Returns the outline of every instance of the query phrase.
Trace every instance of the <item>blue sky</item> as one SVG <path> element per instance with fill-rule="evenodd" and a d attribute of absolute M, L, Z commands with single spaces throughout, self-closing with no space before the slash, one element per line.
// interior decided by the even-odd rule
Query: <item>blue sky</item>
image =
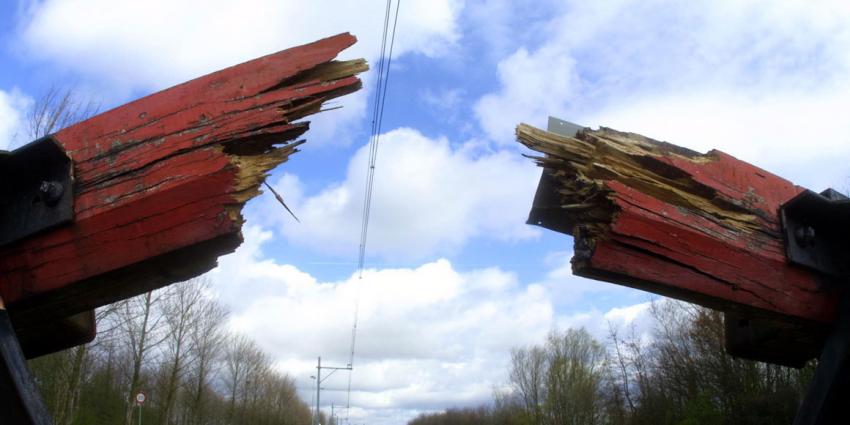
<path fill-rule="evenodd" d="M 381 424 L 402 423 L 419 412 L 484 402 L 505 382 L 504 369 L 510 347 L 537 342 L 553 327 L 585 326 L 602 339 L 609 321 L 619 326 L 640 322 L 649 294 L 577 278 L 568 272 L 572 238 L 524 225 L 539 173 L 513 139 L 513 128 L 521 121 L 544 127 L 549 114 L 590 126 L 602 125 L 635 132 L 702 151 L 717 148 L 816 190 L 847 189 L 850 172 L 850 9 L 841 2 L 765 1 L 526 1 L 406 0 L 402 2 L 376 175 L 366 272 L 362 282 L 354 278 L 374 76 L 366 73 L 363 91 L 339 101 L 343 108 L 315 116 L 304 148 L 269 178 L 303 222 L 295 223 L 269 195 L 253 200 L 246 208 L 245 244 L 211 273 L 217 294 L 232 308 L 231 328 L 254 337 L 308 393 L 316 355 L 345 364 L 355 296 L 361 290 L 361 319 L 351 419 Z M 0 12 L 0 149 L 20 145 L 26 107 L 51 86 L 74 87 L 80 96 L 109 108 L 225 66 L 343 31 L 351 31 L 361 41 L 342 56 L 377 60 L 384 3 L 375 1 L 206 0 L 126 2 L 109 0 L 6 1 Z M 327 402 L 341 403 L 343 380 L 328 383 Z"/>

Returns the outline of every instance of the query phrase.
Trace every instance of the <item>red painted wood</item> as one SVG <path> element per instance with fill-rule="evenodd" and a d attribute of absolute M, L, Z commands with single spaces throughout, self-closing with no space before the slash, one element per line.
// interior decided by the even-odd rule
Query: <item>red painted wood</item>
<path fill-rule="evenodd" d="M 719 151 L 700 154 L 633 134 L 607 129 L 581 131 L 573 138 L 565 138 L 520 124 L 517 131 L 519 142 L 546 155 L 535 160 L 549 170 L 548 179 L 541 180 L 541 190 L 554 191 L 555 207 L 547 205 L 546 227 L 563 230 L 578 226 L 573 270 L 576 274 L 642 289 L 750 317 L 821 327 L 835 320 L 837 295 L 815 271 L 787 263 L 779 208 L 804 190 L 787 180 Z M 558 206 L 567 206 L 562 212 L 551 212 Z"/>
<path fill-rule="evenodd" d="M 598 243 L 584 270 L 576 270 L 577 274 L 618 276 L 607 280 L 628 278 L 643 282 L 635 287 L 649 285 L 653 291 L 727 310 L 739 308 L 766 311 L 788 317 L 826 323 L 833 321 L 837 312 L 835 292 L 824 290 L 815 274 L 786 262 L 778 208 L 803 190 L 788 181 L 721 152 L 713 151 L 714 161 L 697 163 L 673 156 L 657 158 L 686 172 L 691 178 L 717 191 L 717 195 L 756 213 L 762 228 L 759 232 L 733 232 L 695 211 L 673 205 L 614 180 L 605 182 L 618 211 L 612 221 L 610 239 Z"/>
<path fill-rule="evenodd" d="M 740 237 L 730 238 L 708 220 L 688 215 L 644 195 L 627 201 L 619 197 L 617 203 L 622 209 L 612 224 L 612 236 L 603 249 L 598 247 L 591 260 L 591 267 L 623 273 L 623 266 L 639 264 L 629 275 L 639 277 L 652 270 L 652 281 L 685 290 L 699 296 L 706 296 L 790 316 L 827 323 L 834 319 L 837 298 L 832 293 L 824 292 L 815 275 L 802 268 L 788 264 L 785 259 L 780 241 L 764 238 L 759 242 Z M 615 243 L 621 247 L 620 251 L 627 247 L 640 254 L 641 262 L 626 262 L 607 247 Z M 663 258 L 662 264 L 648 265 L 651 255 Z M 618 196 L 629 191 L 612 181 Z"/>
<path fill-rule="evenodd" d="M 266 155 L 274 160 L 258 166 L 258 174 L 286 159 L 295 146 L 276 152 L 270 145 L 290 142 L 308 130 L 308 123 L 295 121 L 318 110 L 323 101 L 358 90 L 361 81 L 353 75 L 362 69 L 329 78 L 315 70 L 326 65 L 357 39 L 346 33 L 243 63 L 176 86 L 106 112 L 61 131 L 55 135 L 74 162 L 75 184 L 75 223 L 0 249 L 0 293 L 11 309 L 24 300 L 72 291 L 99 291 L 98 303 L 131 295 L 125 287 L 112 296 L 103 297 L 104 287 L 75 289 L 76 285 L 133 265 L 239 233 L 242 221 L 238 208 L 252 195 L 243 193 L 239 164 Z M 96 307 L 76 297 L 72 307 L 62 306 L 63 315 Z M 213 256 L 236 248 L 226 244 L 210 251 Z M 252 180 L 251 190 L 260 183 Z"/>

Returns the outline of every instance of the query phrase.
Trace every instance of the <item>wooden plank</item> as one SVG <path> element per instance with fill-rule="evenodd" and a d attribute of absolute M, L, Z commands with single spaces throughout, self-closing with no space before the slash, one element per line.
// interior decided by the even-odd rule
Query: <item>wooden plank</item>
<path fill-rule="evenodd" d="M 309 123 L 299 119 L 320 111 L 325 101 L 355 91 L 362 86 L 356 75 L 368 68 L 362 59 L 340 62 L 333 59 L 357 40 L 351 34 L 342 34 L 273 54 L 195 79 L 114 109 L 54 134 L 74 162 L 75 192 L 75 223 L 0 249 L 0 292 L 16 322 L 63 318 L 176 281 L 183 280 L 213 268 L 218 256 L 232 251 L 241 243 L 242 209 L 246 201 L 260 193 L 259 187 L 270 169 L 286 161 L 302 141 L 294 141 L 308 129 Z"/>
<path fill-rule="evenodd" d="M 517 141 L 544 155 L 533 159 L 546 170 L 551 189 L 560 201 L 562 213 L 550 227 L 570 228 L 575 240 L 575 255 L 572 261 L 574 274 L 629 286 L 751 317 L 824 325 L 835 320 L 837 297 L 835 291 L 823 287 L 821 277 L 810 271 L 787 263 L 779 215 L 780 206 L 803 190 L 787 180 L 719 151 L 702 154 L 635 134 L 604 128 L 597 130 L 583 129 L 574 137 L 561 136 L 522 124 L 517 127 Z"/>

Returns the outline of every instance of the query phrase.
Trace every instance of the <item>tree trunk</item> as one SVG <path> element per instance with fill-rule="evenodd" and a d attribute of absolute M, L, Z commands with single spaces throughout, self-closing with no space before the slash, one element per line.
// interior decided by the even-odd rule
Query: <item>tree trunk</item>
<path fill-rule="evenodd" d="M 140 384 L 141 370 L 144 360 L 144 356 L 148 348 L 147 346 L 148 342 L 149 332 L 148 326 L 153 305 L 152 292 L 149 292 L 144 295 L 143 300 L 142 322 L 139 331 L 136 348 L 133 354 L 133 371 L 127 395 L 127 402 L 125 416 L 125 425 L 131 425 L 134 421 L 134 409 L 136 405 L 135 398 L 136 394 L 141 391 Z"/>
<path fill-rule="evenodd" d="M 73 422 L 78 405 L 82 378 L 87 357 L 87 345 L 81 345 L 70 350 L 72 355 L 70 369 L 66 378 L 64 391 L 67 394 L 62 398 L 63 402 L 55 419 L 56 425 L 69 425 Z"/>

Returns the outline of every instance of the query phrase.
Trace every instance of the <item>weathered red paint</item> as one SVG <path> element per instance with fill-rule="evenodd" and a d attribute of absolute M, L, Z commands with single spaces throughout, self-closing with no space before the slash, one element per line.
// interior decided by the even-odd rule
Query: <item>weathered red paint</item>
<path fill-rule="evenodd" d="M 791 264 L 786 260 L 779 207 L 804 190 L 787 180 L 719 151 L 712 151 L 703 155 L 634 135 L 608 129 L 584 131 L 573 138 L 562 138 L 520 125 L 518 132 L 520 142 L 547 155 L 536 160 L 556 174 L 552 188 L 569 204 L 591 203 L 599 211 L 612 211 L 606 222 L 592 224 L 603 229 L 590 236 L 576 235 L 577 249 L 572 268 L 577 275 L 613 282 L 744 315 L 818 326 L 835 321 L 837 304 L 836 290 L 823 285 L 823 277 L 808 269 Z M 722 210 L 751 217 L 743 224 L 732 224 L 693 203 L 704 199 L 726 207 Z M 588 197 L 568 184 L 584 179 L 601 183 L 605 201 Z M 587 225 L 580 212 L 565 212 L 564 220 L 572 225 Z M 632 139 L 634 144 L 619 151 L 615 142 L 606 144 L 618 138 Z M 677 195 L 669 188 L 678 188 L 685 196 Z"/>
<path fill-rule="evenodd" d="M 254 193 L 242 193 L 238 155 L 248 159 L 268 154 L 276 159 L 263 170 L 285 160 L 298 144 L 293 143 L 272 154 L 272 145 L 290 142 L 308 130 L 308 123 L 294 121 L 319 110 L 323 101 L 358 90 L 361 81 L 353 75 L 363 69 L 332 76 L 318 72 L 357 39 L 347 33 L 236 65 L 179 85 L 119 107 L 58 132 L 55 137 L 73 160 L 75 182 L 74 223 L 0 249 L 0 295 L 20 318 L 30 311 L 51 315 L 54 310 L 63 317 L 150 289 L 152 285 L 117 285 L 113 294 L 100 277 L 146 261 L 205 244 L 208 252 L 200 269 L 192 268 L 192 275 L 212 266 L 217 255 L 235 250 L 242 221 L 237 208 Z M 185 273 L 166 270 L 141 271 L 158 275 L 154 287 L 187 277 Z M 49 313 L 37 307 L 41 299 L 51 306 Z"/>
<path fill-rule="evenodd" d="M 589 276 L 602 271 L 653 282 L 681 298 L 721 306 L 728 309 L 738 306 L 771 312 L 795 318 L 828 323 L 835 319 L 837 297 L 833 292 L 823 289 L 816 274 L 786 262 L 779 215 L 780 206 L 798 194 L 803 189 L 786 180 L 721 152 L 714 151 L 708 154 L 714 161 L 696 163 L 671 156 L 658 158 L 684 171 L 695 180 L 716 191 L 718 195 L 758 213 L 761 231 L 752 233 L 730 232 L 715 222 L 686 209 L 677 207 L 613 180 L 606 183 L 619 210 L 611 224 L 610 239 L 598 244 L 587 265 Z"/>

